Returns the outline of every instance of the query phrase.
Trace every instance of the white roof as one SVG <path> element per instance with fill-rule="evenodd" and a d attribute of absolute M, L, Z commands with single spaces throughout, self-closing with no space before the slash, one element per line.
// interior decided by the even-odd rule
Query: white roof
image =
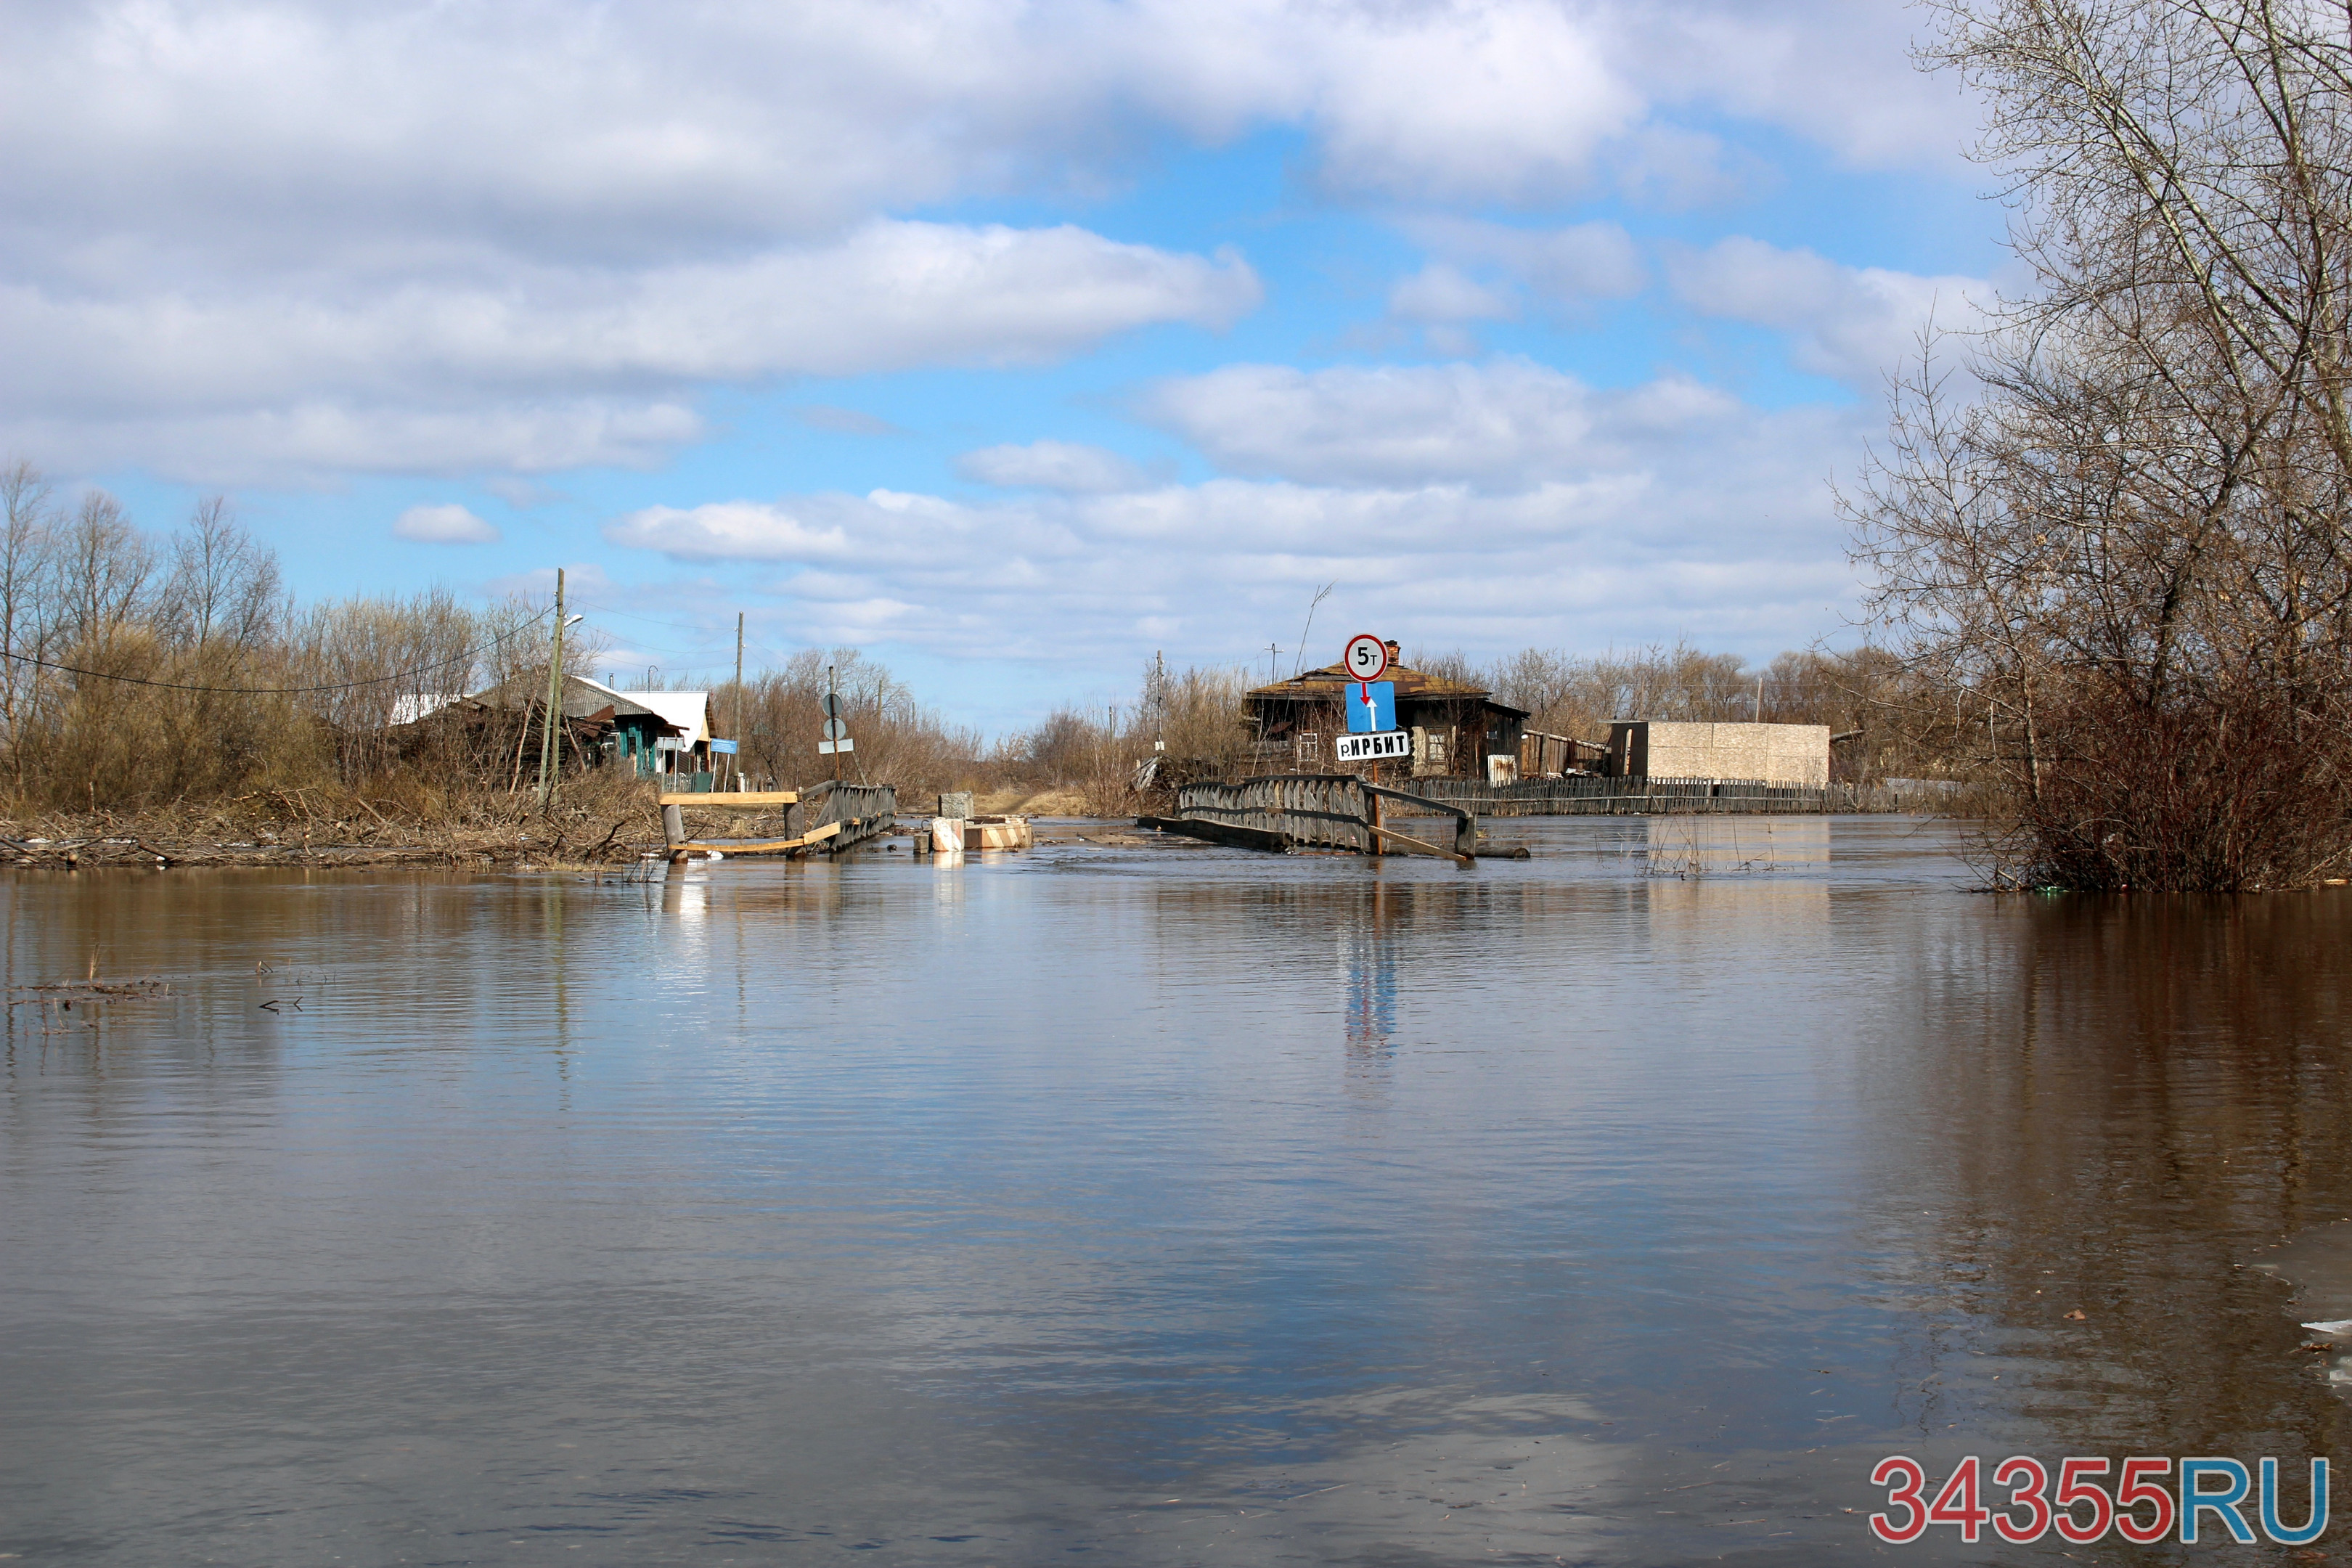
<path fill-rule="evenodd" d="M 460 693 L 401 693 L 394 696 L 387 722 L 394 727 L 414 723 L 459 700 Z"/>
<path fill-rule="evenodd" d="M 571 683 L 609 699 L 618 712 L 647 711 L 661 719 L 665 724 L 680 731 L 683 742 L 692 744 L 710 739 L 708 720 L 709 692 L 646 690 L 624 692 L 582 677 L 571 677 Z"/>

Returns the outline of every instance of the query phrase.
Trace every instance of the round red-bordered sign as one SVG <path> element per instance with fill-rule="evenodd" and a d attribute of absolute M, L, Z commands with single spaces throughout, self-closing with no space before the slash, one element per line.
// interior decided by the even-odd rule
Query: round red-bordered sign
<path fill-rule="evenodd" d="M 1348 679 L 1367 682 L 1381 679 L 1390 666 L 1385 641 L 1370 634 L 1360 634 L 1349 640 L 1343 653 L 1342 666 Z"/>

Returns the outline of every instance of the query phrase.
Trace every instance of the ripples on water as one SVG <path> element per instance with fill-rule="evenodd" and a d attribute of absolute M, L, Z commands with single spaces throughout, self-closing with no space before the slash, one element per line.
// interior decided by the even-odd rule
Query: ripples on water
<path fill-rule="evenodd" d="M 802 1563 L 864 1548 L 888 1563 L 1838 1563 L 1871 1558 L 1869 1468 L 1882 1454 L 2282 1454 L 2327 1453 L 2345 1418 L 2264 1248 L 2352 1213 L 2341 893 L 2228 900 L 1998 899 L 1974 893 L 1935 828 L 1892 819 L 1502 823 L 1536 858 L 1477 864 L 1072 847 L 939 867 L 891 854 L 804 867 L 729 861 L 656 883 L 378 872 L 26 875 L 0 884 L 10 986 L 97 974 L 168 978 L 170 995 L 79 1008 L 11 1007 L 0 1073 L 0 1552 L 68 1563 Z M 1919 1561 L 2019 1561 L 2036 1552 L 1947 1542 L 1901 1551 Z"/>

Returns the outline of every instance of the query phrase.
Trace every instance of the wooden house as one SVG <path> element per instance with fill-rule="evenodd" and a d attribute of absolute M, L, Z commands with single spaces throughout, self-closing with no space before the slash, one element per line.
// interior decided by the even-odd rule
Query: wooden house
<path fill-rule="evenodd" d="M 608 726 L 604 744 L 611 758 L 646 774 L 679 775 L 676 788 L 698 787 L 688 780 L 710 774 L 709 694 L 704 691 L 646 690 L 625 692 L 583 677 L 565 676 L 560 707 L 567 719 L 600 721 Z M 546 701 L 544 676 L 536 679 L 522 678 L 476 694 L 475 700 L 495 708 L 525 708 Z"/>
<path fill-rule="evenodd" d="M 1495 699 L 1491 690 L 1400 666 L 1396 643 L 1387 644 L 1391 666 L 1384 679 L 1394 684 L 1397 728 L 1412 736 L 1411 776 L 1487 779 L 1493 772 L 1487 759 L 1500 756 L 1516 767 L 1528 712 Z M 1244 706 L 1245 721 L 1251 725 L 1256 772 L 1348 772 L 1335 762 L 1334 741 L 1348 732 L 1344 694 L 1356 683 L 1335 663 L 1246 693 Z"/>

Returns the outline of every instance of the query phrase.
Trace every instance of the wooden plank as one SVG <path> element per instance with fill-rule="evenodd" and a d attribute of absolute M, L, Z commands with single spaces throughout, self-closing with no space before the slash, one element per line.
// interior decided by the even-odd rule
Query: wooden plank
<path fill-rule="evenodd" d="M 1363 783 L 1360 786 L 1368 793 L 1402 803 L 1427 806 L 1436 813 L 1464 818 L 1474 815 L 1465 808 L 1451 803 L 1385 786 Z"/>
<path fill-rule="evenodd" d="M 717 853 L 731 856 L 789 853 L 807 848 L 838 835 L 843 828 L 840 823 L 826 824 L 800 837 L 778 840 L 723 842 L 682 842 L 668 846 L 672 853 Z"/>
<path fill-rule="evenodd" d="M 658 805 L 701 809 L 763 810 L 796 805 L 801 797 L 797 791 L 722 793 L 664 792 L 658 797 Z"/>
<path fill-rule="evenodd" d="M 1282 833 L 1230 824 L 1191 818 L 1171 818 L 1140 816 L 1137 820 L 1139 826 L 1194 837 L 1275 853 L 1286 853 L 1290 841 L 1288 836 Z"/>
<path fill-rule="evenodd" d="M 1383 829 L 1383 836 L 1389 840 L 1413 847 L 1433 855 L 1456 859 L 1463 864 L 1474 864 L 1473 857 L 1446 849 L 1399 832 L 1392 827 Z"/>

